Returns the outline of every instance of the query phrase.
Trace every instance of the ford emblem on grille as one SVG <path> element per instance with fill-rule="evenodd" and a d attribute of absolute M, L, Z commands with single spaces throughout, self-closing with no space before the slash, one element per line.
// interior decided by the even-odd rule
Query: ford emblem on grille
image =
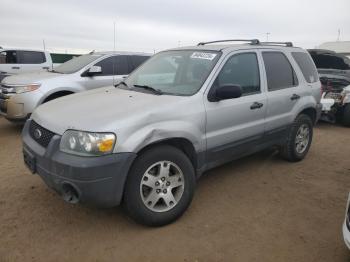
<path fill-rule="evenodd" d="M 36 139 L 40 139 L 42 137 L 42 133 L 40 129 L 35 129 L 34 132 L 34 136 Z"/>

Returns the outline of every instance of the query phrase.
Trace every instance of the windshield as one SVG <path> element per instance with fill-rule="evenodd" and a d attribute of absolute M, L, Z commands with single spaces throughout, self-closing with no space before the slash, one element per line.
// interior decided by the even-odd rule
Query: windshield
<path fill-rule="evenodd" d="M 53 71 L 56 72 L 64 74 L 69 74 L 74 73 L 80 70 L 86 66 L 87 65 L 99 58 L 103 56 L 102 55 L 94 54 L 86 54 L 88 55 L 83 55 L 72 59 L 56 67 L 55 67 Z"/>
<path fill-rule="evenodd" d="M 221 53 L 215 51 L 184 50 L 180 51 L 167 51 L 159 53 L 151 58 L 127 78 L 126 83 L 130 88 L 137 86 L 149 86 L 165 94 L 182 95 L 187 95 L 187 96 L 195 94 L 201 87 L 219 58 Z"/>

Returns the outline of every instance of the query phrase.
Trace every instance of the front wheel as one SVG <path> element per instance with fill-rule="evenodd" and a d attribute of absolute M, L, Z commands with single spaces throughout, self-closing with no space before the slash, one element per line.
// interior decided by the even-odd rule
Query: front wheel
<path fill-rule="evenodd" d="M 176 148 L 165 145 L 152 148 L 142 153 L 135 161 L 129 173 L 125 191 L 123 203 L 128 213 L 133 219 L 142 224 L 150 226 L 161 226 L 173 222 L 183 214 L 191 202 L 195 188 L 195 174 L 194 169 L 189 159 L 183 152 Z"/>
<path fill-rule="evenodd" d="M 313 136 L 313 124 L 311 119 L 308 115 L 300 114 L 294 121 L 290 129 L 285 143 L 280 149 L 280 155 L 285 159 L 291 162 L 296 162 L 300 161 L 304 159 L 310 148 Z"/>

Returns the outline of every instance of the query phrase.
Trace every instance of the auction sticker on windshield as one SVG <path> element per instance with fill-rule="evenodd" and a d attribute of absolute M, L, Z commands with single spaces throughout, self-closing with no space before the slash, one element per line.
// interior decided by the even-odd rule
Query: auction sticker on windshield
<path fill-rule="evenodd" d="M 216 56 L 216 54 L 203 52 L 194 52 L 191 56 L 191 58 L 196 59 L 200 59 L 213 60 Z"/>

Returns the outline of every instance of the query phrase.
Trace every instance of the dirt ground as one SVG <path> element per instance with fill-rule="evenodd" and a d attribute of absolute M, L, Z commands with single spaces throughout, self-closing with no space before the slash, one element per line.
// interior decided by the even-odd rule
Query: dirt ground
<path fill-rule="evenodd" d="M 173 224 L 160 228 L 149 228 L 138 225 L 125 216 L 122 208 L 108 209 L 96 209 L 75 205 L 69 205 L 47 187 L 37 175 L 31 175 L 24 166 L 21 154 L 20 128 L 0 118 L 0 261 L 256 261 L 350 261 L 350 254 L 343 242 L 341 230 L 347 196 L 350 189 L 350 129 L 321 123 L 316 127 L 313 145 L 306 159 L 299 163 L 289 163 L 279 159 L 272 149 L 231 163 L 206 173 L 198 182 L 197 189 L 192 205 L 182 218 Z"/>

